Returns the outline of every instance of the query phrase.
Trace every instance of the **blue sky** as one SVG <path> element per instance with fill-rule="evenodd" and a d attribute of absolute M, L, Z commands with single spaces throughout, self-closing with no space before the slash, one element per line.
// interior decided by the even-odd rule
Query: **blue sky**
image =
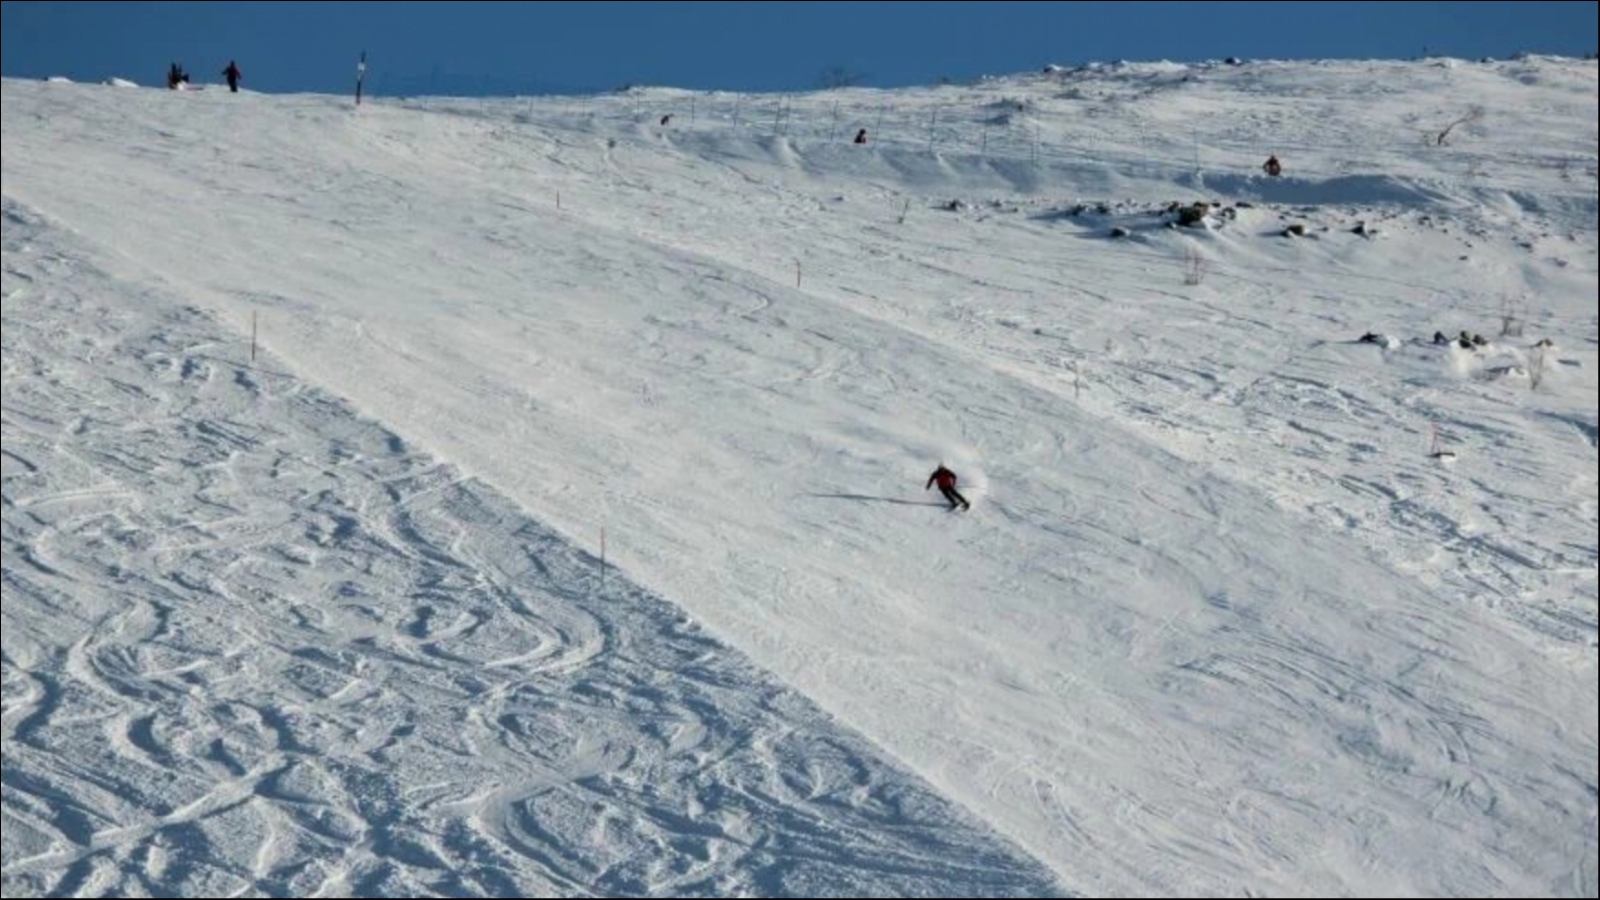
<path fill-rule="evenodd" d="M 86 81 L 116 76 L 157 84 L 171 60 L 181 60 L 198 80 L 213 81 L 231 57 L 239 60 L 247 88 L 272 92 L 349 90 L 360 50 L 371 54 L 368 88 L 380 93 L 515 93 L 612 89 L 629 83 L 752 91 L 807 90 L 834 66 L 861 76 L 865 85 L 891 87 L 1030 70 L 1050 62 L 1223 58 L 1407 58 L 1430 52 L 1461 57 L 1508 56 L 1521 51 L 1581 56 L 1596 50 L 1599 3 L 1583 2 L 1291 2 L 1010 2 L 457 2 L 279 2 L 0 2 L 0 74 L 19 77 L 63 76 Z"/>

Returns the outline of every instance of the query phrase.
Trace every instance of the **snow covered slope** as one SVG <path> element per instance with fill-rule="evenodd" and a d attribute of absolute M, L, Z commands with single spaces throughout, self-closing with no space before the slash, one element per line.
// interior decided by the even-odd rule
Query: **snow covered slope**
<path fill-rule="evenodd" d="M 1594 894 L 1596 886 L 1596 64 L 1534 58 L 1507 62 L 1103 66 L 966 87 L 755 98 L 651 90 L 591 99 L 386 102 L 4 82 L 5 879 L 8 893 L 954 893 Z M 948 514 L 922 484 L 940 459 L 959 472 L 973 512 Z M 1199 228 L 1167 228 L 1169 203 L 1218 200 Z M 1432 341 L 1465 329 L 1490 341 L 1474 351 Z M 1257 171 L 1268 152 L 1285 161 L 1283 179 Z"/>

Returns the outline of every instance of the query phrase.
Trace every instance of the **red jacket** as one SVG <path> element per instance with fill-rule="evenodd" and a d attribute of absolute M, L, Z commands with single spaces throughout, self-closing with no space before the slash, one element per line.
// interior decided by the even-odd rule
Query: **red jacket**
<path fill-rule="evenodd" d="M 957 481 L 957 477 L 955 473 L 945 467 L 941 466 L 933 472 L 929 479 L 928 484 L 929 487 L 936 483 L 942 489 L 953 488 Z"/>

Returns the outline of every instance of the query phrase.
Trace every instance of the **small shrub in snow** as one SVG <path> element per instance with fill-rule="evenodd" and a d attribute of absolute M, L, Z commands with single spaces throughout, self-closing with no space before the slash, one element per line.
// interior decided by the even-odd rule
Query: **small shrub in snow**
<path fill-rule="evenodd" d="M 1474 106 L 1466 114 L 1459 116 L 1447 124 L 1432 137 L 1431 143 L 1435 146 L 1446 146 L 1453 130 L 1460 126 L 1466 125 L 1470 126 L 1481 122 L 1486 114 L 1483 106 Z"/>
<path fill-rule="evenodd" d="M 1523 335 L 1527 313 L 1526 302 L 1503 296 L 1501 303 L 1500 315 L 1502 324 L 1500 337 L 1519 337 Z"/>
<path fill-rule="evenodd" d="M 1011 97 L 1007 96 L 987 104 L 988 108 L 1009 112 L 1027 112 L 1032 106 L 1032 102 L 1029 98 L 1021 97 Z"/>

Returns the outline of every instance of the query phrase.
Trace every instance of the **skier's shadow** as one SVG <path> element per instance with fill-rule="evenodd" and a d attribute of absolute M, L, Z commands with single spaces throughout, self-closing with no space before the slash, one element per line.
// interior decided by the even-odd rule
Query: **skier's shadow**
<path fill-rule="evenodd" d="M 811 493 L 804 496 L 826 499 L 848 500 L 858 502 L 875 502 L 899 505 L 943 507 L 948 506 L 948 503 L 933 501 L 916 501 L 897 498 L 854 494 L 825 494 Z"/>

